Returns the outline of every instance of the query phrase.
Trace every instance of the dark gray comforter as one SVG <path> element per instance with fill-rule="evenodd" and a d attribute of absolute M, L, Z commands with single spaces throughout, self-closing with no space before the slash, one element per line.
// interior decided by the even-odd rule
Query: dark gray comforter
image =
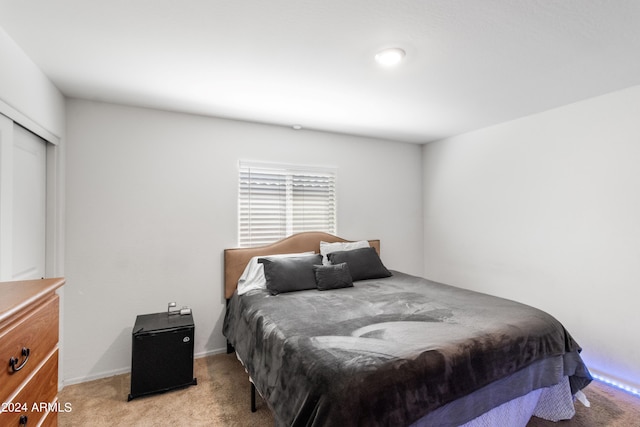
<path fill-rule="evenodd" d="M 242 296 L 234 295 L 229 304 L 224 326 L 224 334 L 233 346 L 259 391 L 273 411 L 277 425 L 315 426 L 384 425 L 408 425 L 437 408 L 507 377 L 530 366 L 543 366 L 546 358 L 560 360 L 550 378 L 569 375 L 573 393 L 588 384 L 591 378 L 578 353 L 581 349 L 560 323 L 544 312 L 519 303 L 433 282 L 394 271 L 393 277 L 356 282 L 355 287 L 329 291 L 308 290 L 271 296 L 267 291 L 254 291 Z M 519 384 L 517 395 L 502 399 L 508 400 L 541 386 L 549 386 L 536 371 L 532 384 Z"/>

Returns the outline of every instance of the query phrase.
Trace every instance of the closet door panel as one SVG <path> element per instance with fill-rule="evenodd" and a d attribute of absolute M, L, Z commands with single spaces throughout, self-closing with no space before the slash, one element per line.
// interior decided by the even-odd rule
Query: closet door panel
<path fill-rule="evenodd" d="M 46 142 L 39 137 L 19 126 L 14 124 L 13 167 L 13 202 L 12 225 L 12 275 L 11 280 L 18 280 L 37 279 L 45 276 L 46 226 Z"/>

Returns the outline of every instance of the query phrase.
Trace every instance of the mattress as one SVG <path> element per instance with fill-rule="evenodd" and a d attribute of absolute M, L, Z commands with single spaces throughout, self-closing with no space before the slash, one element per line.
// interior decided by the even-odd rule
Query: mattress
<path fill-rule="evenodd" d="M 226 337 L 234 347 L 256 387 L 274 413 L 276 425 L 354 425 L 426 425 L 457 426 L 471 421 L 494 408 L 539 390 L 566 383 L 569 396 L 589 384 L 591 377 L 579 354 L 580 348 L 560 322 L 545 312 L 516 302 L 446 285 L 394 271 L 392 277 L 354 282 L 354 287 L 327 291 L 309 290 L 272 295 L 265 290 L 256 290 L 241 296 L 234 294 L 229 303 L 223 330 Z"/>

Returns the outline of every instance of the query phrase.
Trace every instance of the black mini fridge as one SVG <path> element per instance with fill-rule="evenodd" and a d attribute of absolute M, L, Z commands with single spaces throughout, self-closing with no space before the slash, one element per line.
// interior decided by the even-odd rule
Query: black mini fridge
<path fill-rule="evenodd" d="M 131 391 L 127 400 L 142 396 L 197 384 L 197 380 L 193 375 L 194 332 L 195 328 L 192 315 L 170 314 L 166 312 L 137 316 L 132 333 L 132 348 Z"/>

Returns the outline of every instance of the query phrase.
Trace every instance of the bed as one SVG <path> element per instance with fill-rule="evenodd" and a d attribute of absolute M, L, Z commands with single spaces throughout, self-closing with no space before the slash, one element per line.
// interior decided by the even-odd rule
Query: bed
<path fill-rule="evenodd" d="M 266 247 L 226 249 L 224 254 L 225 274 L 225 295 L 228 301 L 223 332 L 256 389 L 272 411 L 277 426 L 436 426 L 525 425 L 532 415 L 555 421 L 573 417 L 574 399 L 592 379 L 580 356 L 581 348 L 559 322 L 547 313 L 516 302 L 442 284 L 386 268 L 380 257 L 379 240 L 351 242 L 331 234 L 312 232 L 298 234 Z M 261 286 L 254 286 L 251 271 L 262 271 Z"/>

